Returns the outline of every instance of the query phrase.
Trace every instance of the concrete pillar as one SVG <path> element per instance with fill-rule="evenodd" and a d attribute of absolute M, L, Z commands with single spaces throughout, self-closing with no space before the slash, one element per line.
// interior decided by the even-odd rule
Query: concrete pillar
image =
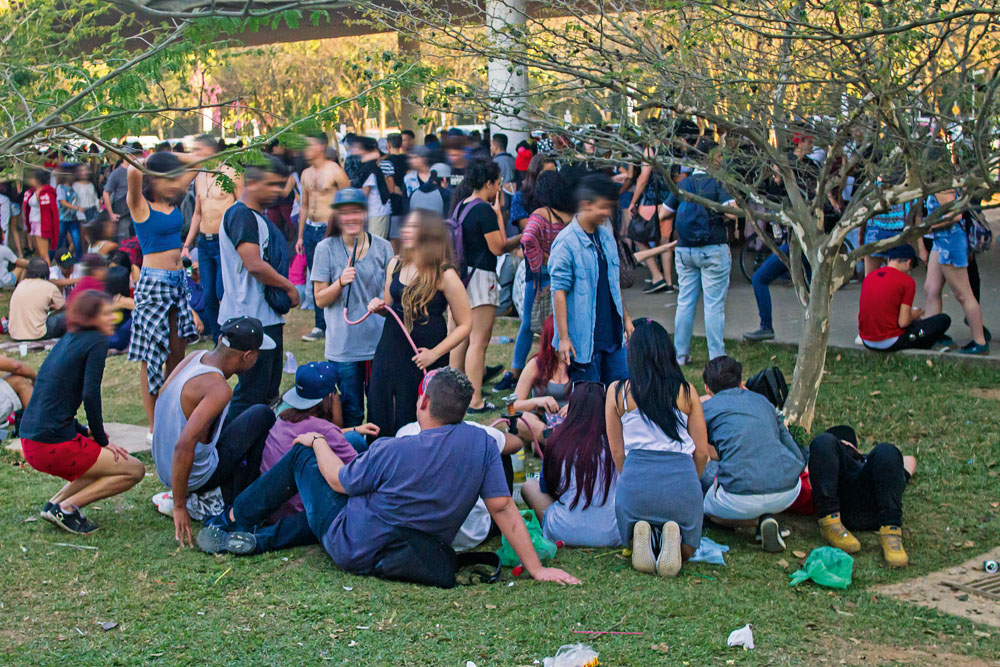
<path fill-rule="evenodd" d="M 528 137 L 528 125 L 523 108 L 527 92 L 528 80 L 526 68 L 519 65 L 513 65 L 507 60 L 491 59 L 488 64 L 488 84 L 491 103 L 491 132 L 501 132 L 507 135 L 509 140 L 508 151 L 514 154 L 516 144 Z M 490 38 L 501 48 L 507 48 L 513 40 L 503 32 L 506 26 L 524 26 L 526 22 L 525 6 L 527 0 L 487 0 L 486 6 L 487 22 Z"/>
<path fill-rule="evenodd" d="M 422 107 L 422 92 L 419 88 L 409 87 L 403 87 L 400 91 L 400 130 L 408 129 L 415 133 L 415 145 L 422 145 L 425 133 L 425 126 L 417 122 L 414 117 L 420 118 L 424 116 L 424 111 Z M 397 52 L 412 58 L 419 58 L 420 52 L 420 46 L 419 41 L 409 38 L 402 33 L 397 33 Z"/>

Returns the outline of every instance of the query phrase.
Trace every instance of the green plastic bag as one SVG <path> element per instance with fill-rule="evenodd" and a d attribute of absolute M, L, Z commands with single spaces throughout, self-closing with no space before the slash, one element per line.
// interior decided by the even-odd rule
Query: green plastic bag
<path fill-rule="evenodd" d="M 832 547 L 820 547 L 812 551 L 805 562 L 803 568 L 791 574 L 790 585 L 794 586 L 808 579 L 812 579 L 817 584 L 828 587 L 845 589 L 850 585 L 854 559 L 848 554 L 840 549 Z"/>
<path fill-rule="evenodd" d="M 555 544 L 543 536 L 541 526 L 534 512 L 530 510 L 521 511 L 521 515 L 525 523 L 533 546 L 541 562 L 547 562 L 555 556 L 557 549 Z M 505 537 L 503 536 L 501 548 L 496 552 L 503 567 L 513 567 L 521 563 L 520 559 Z"/>

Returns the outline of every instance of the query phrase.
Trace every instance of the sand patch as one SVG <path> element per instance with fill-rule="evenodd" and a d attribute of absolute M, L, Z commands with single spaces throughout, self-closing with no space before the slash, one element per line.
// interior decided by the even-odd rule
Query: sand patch
<path fill-rule="evenodd" d="M 915 648 L 879 645 L 859 640 L 832 640 L 828 643 L 830 653 L 828 657 L 818 656 L 813 659 L 821 663 L 855 665 L 917 665 L 933 667 L 992 667 L 1000 664 L 1000 662 L 952 653 L 934 646 L 923 648 Z"/>
<path fill-rule="evenodd" d="M 969 395 L 975 398 L 1000 401 L 1000 388 L 996 389 L 988 389 L 976 388 L 969 391 Z"/>

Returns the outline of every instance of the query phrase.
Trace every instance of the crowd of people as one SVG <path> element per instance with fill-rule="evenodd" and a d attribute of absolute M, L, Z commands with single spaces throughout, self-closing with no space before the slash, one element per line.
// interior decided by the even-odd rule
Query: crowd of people
<path fill-rule="evenodd" d="M 543 458 L 541 475 L 520 489 L 547 537 L 570 546 L 629 546 L 636 570 L 673 577 L 698 548 L 706 522 L 728 529 L 751 528 L 766 552 L 782 551 L 788 533 L 777 516 L 793 507 L 814 506 L 823 538 L 850 553 L 862 548 L 850 530 L 879 530 L 885 561 L 903 567 L 901 498 L 916 463 L 885 442 L 864 455 L 850 426 L 834 427 L 803 448 L 789 433 L 775 404 L 745 387 L 741 363 L 726 355 L 723 334 L 730 264 L 728 219 L 667 189 L 649 165 L 617 170 L 525 142 L 509 151 L 506 135 L 472 136 L 455 131 L 416 146 L 412 132 L 390 135 L 384 145 L 369 136 L 347 136 L 342 148 L 322 134 L 308 136 L 301 155 L 277 143 L 253 164 L 198 169 L 221 148 L 212 137 L 198 137 L 190 153 L 165 146 L 144 156 L 130 151 L 104 178 L 98 198 L 90 162 L 59 166 L 53 188 L 49 172 L 31 173 L 21 213 L 34 255 L 30 260 L 10 216 L 4 229 L 12 284 L 9 333 L 15 340 L 59 339 L 36 375 L 21 362 L 4 359 L 0 412 L 16 413 L 26 458 L 33 467 L 68 481 L 42 508 L 43 518 L 72 533 L 89 534 L 97 525 L 79 509 L 141 482 L 143 464 L 109 441 L 103 427 L 100 388 L 106 355 L 125 350 L 138 365 L 156 476 L 169 491 L 154 496 L 158 510 L 172 517 L 177 541 L 211 552 L 258 553 L 318 542 L 342 569 L 365 574 L 385 573 L 387 554 L 414 540 L 464 551 L 502 532 L 532 577 L 570 584 L 575 577 L 540 563 L 514 502 L 510 456 L 529 444 Z M 966 309 L 976 354 L 989 344 L 952 232 L 934 231 L 929 254 L 928 313 L 913 308 L 915 249 L 904 244 L 873 260 L 862 288 L 860 330 L 865 346 L 885 350 L 940 344 L 951 322 L 939 312 L 941 284 L 947 280 Z M 673 337 L 655 321 L 630 316 L 622 294 L 635 261 L 651 267 L 647 293 L 679 290 Z M 485 364 L 497 314 L 510 300 L 502 276 L 509 264 L 523 274 L 524 293 L 510 371 Z M 293 307 L 311 308 L 316 361 L 299 366 L 292 390 L 280 395 L 286 315 Z M 709 355 L 701 391 L 684 377 L 698 297 L 704 298 Z M 734 201 L 719 181 L 702 171 L 677 169 L 674 189 L 726 206 Z M 498 409 L 490 396 L 505 394 L 519 418 L 505 431 L 473 421 Z M 767 284 L 776 267 L 753 279 L 763 325 L 749 339 L 771 337 Z M 658 226 L 660 240 L 642 249 L 624 233 L 638 219 Z M 723 147 L 705 135 L 692 138 L 689 148 L 722 165 Z M 792 152 L 804 165 L 811 141 L 802 137 Z M 186 350 L 201 338 L 212 349 Z M 82 404 L 88 424 L 75 421 Z M 196 538 L 191 520 L 204 522 Z"/>

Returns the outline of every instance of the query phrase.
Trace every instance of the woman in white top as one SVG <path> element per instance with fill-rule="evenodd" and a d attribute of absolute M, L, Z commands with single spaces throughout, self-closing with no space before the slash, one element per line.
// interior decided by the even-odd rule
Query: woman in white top
<path fill-rule="evenodd" d="M 699 478 L 709 457 L 707 429 L 697 390 L 686 381 L 677 362 L 673 343 L 665 328 L 645 318 L 635 323 L 635 329 L 628 342 L 627 361 L 630 379 L 613 383 L 607 392 L 606 413 L 609 447 L 619 474 L 615 503 L 618 526 L 624 544 L 632 543 L 632 565 L 639 571 L 667 576 L 677 575 L 682 563 L 696 551 L 702 535 L 703 500 Z"/>

